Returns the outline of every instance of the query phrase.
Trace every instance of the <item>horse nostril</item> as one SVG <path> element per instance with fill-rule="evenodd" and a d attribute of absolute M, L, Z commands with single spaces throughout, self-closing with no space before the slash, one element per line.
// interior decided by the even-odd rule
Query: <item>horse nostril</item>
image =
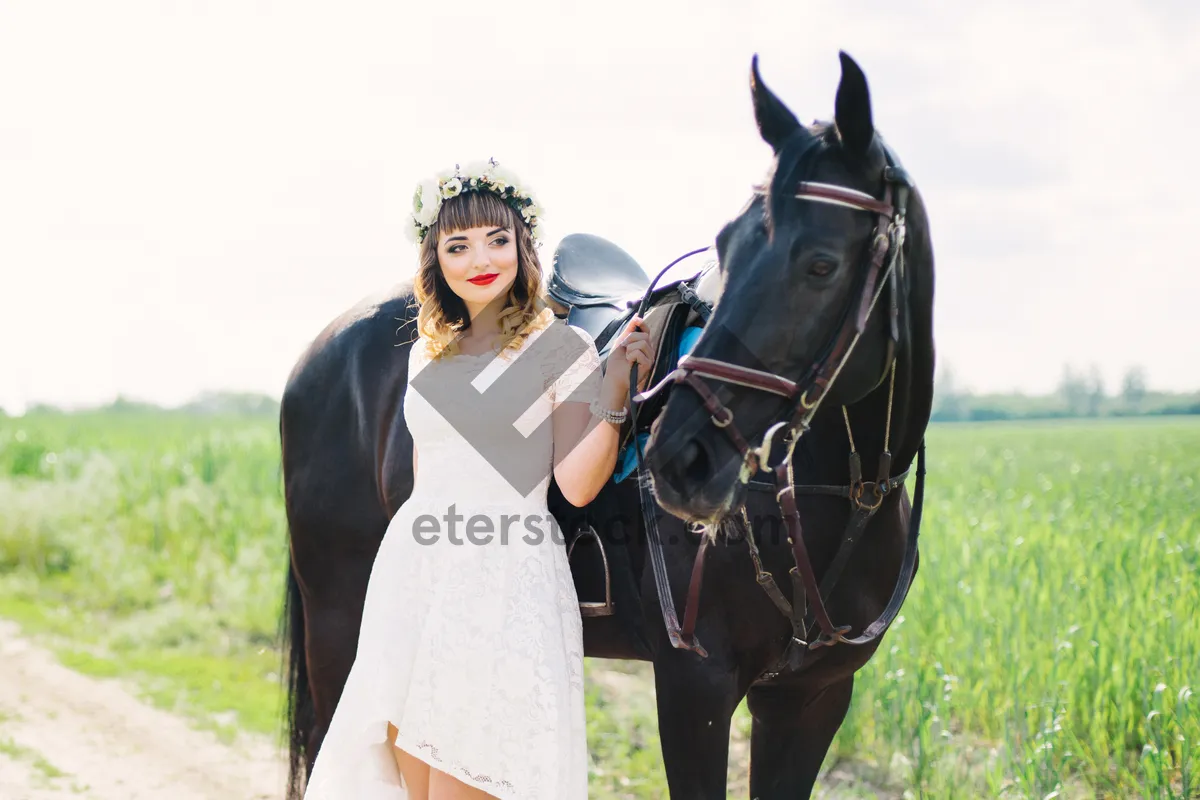
<path fill-rule="evenodd" d="M 709 475 L 709 459 L 706 451 L 697 441 L 693 440 L 686 444 L 680 455 L 680 462 L 683 467 L 683 474 L 690 487 L 695 487 L 703 485 Z"/>

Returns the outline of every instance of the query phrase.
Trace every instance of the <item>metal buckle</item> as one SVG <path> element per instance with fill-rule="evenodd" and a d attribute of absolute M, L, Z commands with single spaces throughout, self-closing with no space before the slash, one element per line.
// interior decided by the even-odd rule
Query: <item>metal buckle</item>
<path fill-rule="evenodd" d="M 845 635 L 852 629 L 848 624 L 837 628 L 830 634 L 827 635 L 823 634 L 810 644 L 809 648 L 814 650 L 823 647 L 831 646 L 834 644 L 847 641 Z"/>
<path fill-rule="evenodd" d="M 772 443 L 779 429 L 788 427 L 787 421 L 780 421 L 771 426 L 764 435 L 762 442 L 753 452 L 757 459 L 759 465 L 767 469 L 771 469 L 769 462 L 769 457 Z"/>

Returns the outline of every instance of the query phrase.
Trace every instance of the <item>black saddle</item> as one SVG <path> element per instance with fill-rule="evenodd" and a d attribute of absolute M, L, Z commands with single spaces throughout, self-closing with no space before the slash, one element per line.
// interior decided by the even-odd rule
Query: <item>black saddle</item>
<path fill-rule="evenodd" d="M 616 244 L 594 234 L 576 233 L 564 237 L 556 250 L 549 276 L 547 291 L 552 298 L 569 309 L 566 321 L 586 331 L 595 339 L 608 324 L 627 310 L 629 303 L 640 300 L 651 279 L 634 258 Z"/>
<path fill-rule="evenodd" d="M 556 250 L 548 281 L 547 293 L 556 301 L 568 309 L 566 321 L 586 331 L 595 341 L 602 357 L 606 355 L 614 335 L 632 315 L 650 283 L 650 278 L 636 260 L 616 244 L 594 234 L 576 233 L 564 237 Z M 679 260 L 656 281 L 651 300 L 667 295 L 686 281 L 699 291 L 700 297 L 711 307 L 712 300 L 703 289 L 704 277 L 714 273 L 715 255 L 708 251 L 698 251 Z"/>

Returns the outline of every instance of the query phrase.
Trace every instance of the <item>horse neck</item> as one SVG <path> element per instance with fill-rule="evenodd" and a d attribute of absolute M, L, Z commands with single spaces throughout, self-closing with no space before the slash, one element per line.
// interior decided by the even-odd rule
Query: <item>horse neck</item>
<path fill-rule="evenodd" d="M 904 247 L 901 298 L 901 344 L 897 349 L 894 393 L 891 399 L 890 436 L 888 429 L 889 394 L 892 390 L 888 376 L 868 396 L 848 410 L 856 444 L 861 455 L 864 480 L 878 479 L 879 455 L 886 448 L 892 455 L 891 476 L 896 475 L 910 467 L 924 439 L 932 408 L 934 353 L 932 320 L 933 314 L 934 260 L 925 207 L 920 193 L 915 190 L 910 199 L 907 236 Z M 844 429 L 845 421 L 835 419 Z"/>
<path fill-rule="evenodd" d="M 849 444 L 846 421 L 848 417 L 854 444 L 861 461 L 863 479 L 869 481 L 898 474 L 908 467 L 917 452 L 928 418 L 928 411 L 922 397 L 919 366 L 911 356 L 911 348 L 904 348 L 897 356 L 894 388 L 889 373 L 873 391 L 860 401 L 846 408 L 845 418 L 840 406 L 822 423 L 834 429 L 840 428 L 848 462 Z M 880 476 L 880 455 L 886 451 L 891 455 L 890 475 Z M 844 474 L 848 477 L 849 468 L 847 463 Z"/>
<path fill-rule="evenodd" d="M 861 461 L 864 480 L 872 481 L 878 478 L 880 454 L 886 449 L 892 454 L 891 476 L 895 475 L 910 467 L 924 437 L 931 413 L 934 362 L 931 329 L 931 307 L 926 302 L 925 282 L 915 281 L 910 296 L 910 310 L 904 332 L 905 343 L 897 350 L 894 388 L 887 373 L 876 388 L 865 397 L 844 409 L 838 405 L 824 406 L 816 416 L 809 431 L 799 441 L 794 458 L 797 482 L 848 485 L 850 478 L 850 435 Z M 926 276 L 930 265 L 915 264 Z M 890 431 L 888 419 L 889 402 L 891 406 Z M 846 417 L 851 428 L 848 435 Z"/>
<path fill-rule="evenodd" d="M 890 436 L 887 429 L 890 381 L 888 376 L 866 397 L 846 407 L 834 404 L 823 406 L 798 444 L 794 457 L 796 483 L 848 485 L 851 479 L 850 472 L 851 439 L 861 462 L 863 480 L 874 481 L 878 476 L 879 460 L 887 439 L 888 449 L 893 455 L 893 474 L 905 468 L 898 458 L 906 451 L 909 423 L 909 411 L 913 404 L 910 397 L 911 369 L 906 359 L 898 358 L 892 408 Z M 849 418 L 849 433 L 845 417 Z"/>

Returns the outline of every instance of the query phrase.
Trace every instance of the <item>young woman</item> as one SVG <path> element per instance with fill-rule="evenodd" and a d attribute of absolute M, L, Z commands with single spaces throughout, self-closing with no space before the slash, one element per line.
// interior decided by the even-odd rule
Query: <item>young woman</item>
<path fill-rule="evenodd" d="M 582 623 L 562 536 L 547 507 L 547 490 L 552 476 L 568 501 L 582 508 L 613 474 L 633 363 L 647 376 L 655 355 L 639 318 L 621 332 L 604 369 L 588 334 L 557 319 L 546 303 L 536 246 L 540 209 L 513 175 L 490 162 L 428 180 L 417 189 L 411 223 L 421 254 L 413 292 L 419 307 L 403 408 L 414 442 L 414 491 L 392 519 L 376 558 L 368 588 L 355 662 L 311 774 L 305 800 L 579 800 L 587 795 L 588 764 L 584 708 Z"/>

